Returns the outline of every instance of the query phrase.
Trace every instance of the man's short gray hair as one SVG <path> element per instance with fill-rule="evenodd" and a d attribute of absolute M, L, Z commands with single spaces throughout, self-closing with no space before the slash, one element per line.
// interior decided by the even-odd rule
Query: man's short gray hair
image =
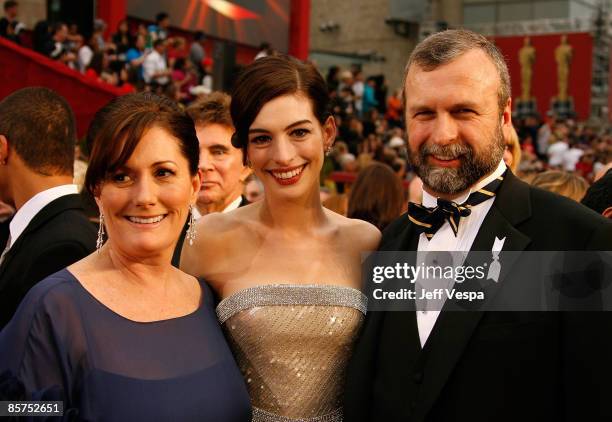
<path fill-rule="evenodd" d="M 415 47 L 408 60 L 404 73 L 404 91 L 407 74 L 412 65 L 416 65 L 425 71 L 432 71 L 439 67 L 452 61 L 471 50 L 480 49 L 491 59 L 497 70 L 500 80 L 500 87 L 498 93 L 498 101 L 500 114 L 502 113 L 511 94 L 510 78 L 507 65 L 503 56 L 499 49 L 483 35 L 468 30 L 460 29 L 458 30 L 446 30 L 429 36 Z"/>

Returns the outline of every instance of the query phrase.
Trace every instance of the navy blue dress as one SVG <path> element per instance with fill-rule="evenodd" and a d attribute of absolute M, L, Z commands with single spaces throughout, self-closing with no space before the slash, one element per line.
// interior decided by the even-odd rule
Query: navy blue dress
<path fill-rule="evenodd" d="M 131 321 L 112 311 L 92 296 L 68 270 L 62 270 L 39 283 L 28 293 L 11 321 L 0 334 L 0 373 L 9 374 L 25 386 L 26 397 L 46 400 L 63 399 L 65 412 L 81 420 L 102 421 L 250 421 L 251 407 L 244 381 L 225 340 L 215 314 L 212 291 L 201 281 L 203 299 L 199 308 L 187 316 L 161 321 L 145 323 Z"/>

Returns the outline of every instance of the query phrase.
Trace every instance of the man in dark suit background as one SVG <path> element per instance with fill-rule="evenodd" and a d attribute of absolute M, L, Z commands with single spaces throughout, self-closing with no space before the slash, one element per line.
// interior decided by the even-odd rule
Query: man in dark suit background
<path fill-rule="evenodd" d="M 190 105 L 186 110 L 189 116 L 193 119 L 200 146 L 200 169 L 202 177 L 202 184 L 195 207 L 193 211 L 195 221 L 203 215 L 214 212 L 228 212 L 249 203 L 243 195 L 245 182 L 251 171 L 245 164 L 242 150 L 233 146 L 230 140 L 235 130 L 230 113 L 231 96 L 221 92 L 213 92 Z M 178 242 L 173 258 L 173 265 L 178 265 L 187 227 L 186 225 Z"/>
<path fill-rule="evenodd" d="M 249 168 L 245 166 L 242 150 L 233 146 L 230 140 L 235 130 L 231 119 L 230 108 L 231 96 L 221 92 L 213 92 L 189 106 L 186 111 L 193 120 L 200 145 L 200 169 L 202 173 L 202 184 L 196 205 L 197 211 L 197 217 L 213 212 L 228 212 L 248 203 L 243 196 L 244 183 L 251 172 Z"/>
<path fill-rule="evenodd" d="M 600 178 L 595 180 L 593 184 L 589 188 L 581 201 L 581 203 L 605 217 L 605 218 L 612 219 L 612 168 L 610 168 Z"/>
<path fill-rule="evenodd" d="M 453 304 L 448 299 L 441 310 L 418 311 L 413 301 L 412 310 L 369 312 L 349 365 L 344 401 L 345 421 L 547 421 L 612 420 L 612 409 L 608 403 L 612 390 L 612 312 L 494 312 L 490 311 L 444 312 Z M 502 54 L 484 37 L 468 31 L 454 30 L 434 34 L 415 48 L 406 67 L 405 80 L 406 122 L 411 162 L 423 182 L 423 205 L 410 204 L 409 211 L 384 230 L 380 251 L 493 251 L 501 238 L 503 251 L 612 250 L 612 223 L 579 204 L 559 196 L 533 188 L 516 178 L 503 164 L 504 134 L 511 126 L 510 80 Z M 509 276 L 498 284 L 513 282 Z"/>
<path fill-rule="evenodd" d="M 9 225 L 13 215 L 15 211 L 12 207 L 0 201 L 0 250 L 4 250 L 5 247 L 8 240 L 9 232 Z"/>
<path fill-rule="evenodd" d="M 95 249 L 96 235 L 95 230 L 85 216 L 76 185 L 72 184 L 75 140 L 75 124 L 73 112 L 65 99 L 47 88 L 33 87 L 17 91 L 0 102 L 0 200 L 14 207 L 16 211 L 9 225 L 9 236 L 0 260 L 0 329 L 8 322 L 22 299 L 31 287 L 39 281 L 86 256 Z"/>

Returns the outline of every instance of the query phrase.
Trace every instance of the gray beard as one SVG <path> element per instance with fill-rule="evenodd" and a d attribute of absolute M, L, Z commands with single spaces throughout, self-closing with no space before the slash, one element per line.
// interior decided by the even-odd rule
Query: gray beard
<path fill-rule="evenodd" d="M 443 146 L 435 144 L 423 144 L 416 152 L 409 148 L 410 161 L 416 173 L 422 180 L 424 185 L 432 191 L 449 195 L 457 194 L 465 191 L 475 184 L 480 179 L 494 170 L 502 159 L 505 147 L 501 125 L 498 125 L 494 138 L 488 142 L 486 148 L 479 154 L 470 146 L 459 142 Z M 449 159 L 459 157 L 460 166 L 456 168 L 435 167 L 427 163 L 427 157 L 434 154 Z"/>

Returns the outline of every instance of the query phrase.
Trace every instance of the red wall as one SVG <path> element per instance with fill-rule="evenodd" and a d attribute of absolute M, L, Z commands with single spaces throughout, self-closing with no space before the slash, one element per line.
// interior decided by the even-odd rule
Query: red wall
<path fill-rule="evenodd" d="M 97 0 L 97 13 L 96 17 L 104 20 L 107 25 L 105 36 L 108 37 L 117 31 L 118 25 L 126 16 L 127 0 Z"/>
<path fill-rule="evenodd" d="M 288 53 L 302 60 L 306 60 L 308 58 L 309 50 L 309 40 L 310 10 L 311 7 L 310 0 L 292 0 L 291 3 L 290 24 L 289 31 L 289 49 Z"/>
<path fill-rule="evenodd" d="M 568 33 L 568 42 L 573 48 L 573 58 L 570 69 L 569 82 L 569 95 L 573 97 L 575 110 L 580 120 L 588 119 L 590 112 L 593 38 L 589 33 Z M 536 51 L 536 56 L 532 84 L 532 94 L 537 100 L 538 110 L 541 116 L 545 116 L 550 107 L 551 98 L 557 94 L 557 67 L 553 52 L 560 43 L 561 33 L 552 35 L 536 35 L 530 36 L 532 44 Z M 494 37 L 493 40 L 503 53 L 508 64 L 512 83 L 512 90 L 513 102 L 520 98 L 521 88 L 520 65 L 518 59 L 518 52 L 523 46 L 524 36 L 514 36 L 510 37 Z"/>

